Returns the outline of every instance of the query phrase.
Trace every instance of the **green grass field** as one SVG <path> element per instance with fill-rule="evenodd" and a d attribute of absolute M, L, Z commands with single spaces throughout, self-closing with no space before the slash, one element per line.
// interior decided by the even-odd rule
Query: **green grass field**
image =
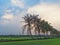
<path fill-rule="evenodd" d="M 51 39 L 39 40 L 32 40 L 24 41 L 20 41 L 8 42 L 0 42 L 0 45 L 60 45 L 60 38 L 55 38 L 57 39 Z"/>

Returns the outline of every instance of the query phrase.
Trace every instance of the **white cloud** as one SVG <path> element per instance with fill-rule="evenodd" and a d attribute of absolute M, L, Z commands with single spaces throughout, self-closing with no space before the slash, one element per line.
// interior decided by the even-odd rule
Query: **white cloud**
<path fill-rule="evenodd" d="M 23 17 L 25 11 L 20 12 L 22 13 L 17 14 L 19 11 L 16 11 L 16 12 L 17 15 L 12 14 L 14 13 L 9 13 L 13 10 L 5 10 L 5 12 L 3 16 L 1 17 L 0 24 L 7 25 L 15 25 L 22 26 L 20 24 L 22 23 L 19 21 L 22 21 L 22 17 Z M 20 27 L 19 26 L 19 28 L 20 28 Z"/>
<path fill-rule="evenodd" d="M 0 22 L 0 24 L 5 25 L 13 24 L 12 23 L 14 18 L 13 14 L 4 13 L 6 14 L 2 16 Z"/>
<path fill-rule="evenodd" d="M 24 0 L 11 0 L 12 4 L 13 4 L 22 8 L 24 8 Z"/>
<path fill-rule="evenodd" d="M 13 10 L 9 9 L 4 12 L 8 13 L 13 12 L 11 11 Z"/>
<path fill-rule="evenodd" d="M 14 17 L 12 14 L 5 14 L 5 15 L 1 17 L 4 19 L 12 20 Z"/>
<path fill-rule="evenodd" d="M 59 22 L 60 14 L 60 6 L 56 4 L 52 4 L 42 3 L 43 4 L 39 4 L 35 6 L 28 8 L 28 11 L 26 12 L 30 13 L 39 14 L 41 18 L 46 19 L 44 20 L 51 22 L 49 23 L 53 23 L 52 24 L 55 28 L 60 29 L 60 20 Z"/>

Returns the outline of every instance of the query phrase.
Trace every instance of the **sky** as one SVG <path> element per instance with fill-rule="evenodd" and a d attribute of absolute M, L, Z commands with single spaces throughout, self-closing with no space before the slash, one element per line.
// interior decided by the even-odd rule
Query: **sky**
<path fill-rule="evenodd" d="M 22 34 L 22 30 L 23 24 L 22 19 L 23 21 L 22 17 L 27 13 L 34 14 L 39 14 L 39 18 L 40 17 L 45 20 L 49 22 L 49 24 L 50 22 L 52 26 L 60 31 L 60 19 L 59 21 L 60 15 L 60 0 L 0 0 L 0 35 L 17 35 Z"/>

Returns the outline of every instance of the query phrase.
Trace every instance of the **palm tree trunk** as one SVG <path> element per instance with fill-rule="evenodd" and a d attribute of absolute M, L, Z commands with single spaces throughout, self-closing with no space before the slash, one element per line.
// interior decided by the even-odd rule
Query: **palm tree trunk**
<path fill-rule="evenodd" d="M 46 31 L 46 35 L 48 35 L 48 31 Z"/>
<path fill-rule="evenodd" d="M 35 35 L 37 35 L 37 31 L 35 29 Z"/>

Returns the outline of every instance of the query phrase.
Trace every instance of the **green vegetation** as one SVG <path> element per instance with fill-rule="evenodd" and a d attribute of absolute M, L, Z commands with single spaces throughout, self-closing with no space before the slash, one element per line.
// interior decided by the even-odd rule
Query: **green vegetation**
<path fill-rule="evenodd" d="M 43 40 L 44 39 L 60 38 L 58 36 L 51 36 L 51 35 L 47 35 L 45 36 L 45 35 L 32 35 L 32 37 L 30 37 L 30 35 L 21 35 L 21 36 L 16 35 L 14 36 L 14 35 L 10 36 L 8 35 L 8 36 L 0 36 L 0 42 L 13 42 L 13 41 Z M 33 37 L 33 38 L 32 38 Z"/>
<path fill-rule="evenodd" d="M 10 42 L 1 42 L 0 45 L 60 45 L 60 38 L 56 39 L 52 39 L 40 40 L 34 40 L 22 41 Z"/>
<path fill-rule="evenodd" d="M 52 38 L 51 36 L 44 36 L 44 35 L 40 35 L 40 36 L 34 35 L 32 36 L 33 38 L 31 38 L 29 35 L 26 35 L 26 36 L 18 36 L 18 37 L 17 36 L 4 36 L 2 37 L 0 36 L 0 42 L 10 42 L 10 41 L 26 41 L 26 40 L 37 40 L 40 39 L 41 40 L 41 39 L 49 39 Z M 53 38 L 54 38 L 54 37 Z"/>
<path fill-rule="evenodd" d="M 28 37 L 0 37 L 0 42 L 6 42 L 17 41 L 22 41 L 27 40 L 32 38 Z"/>

